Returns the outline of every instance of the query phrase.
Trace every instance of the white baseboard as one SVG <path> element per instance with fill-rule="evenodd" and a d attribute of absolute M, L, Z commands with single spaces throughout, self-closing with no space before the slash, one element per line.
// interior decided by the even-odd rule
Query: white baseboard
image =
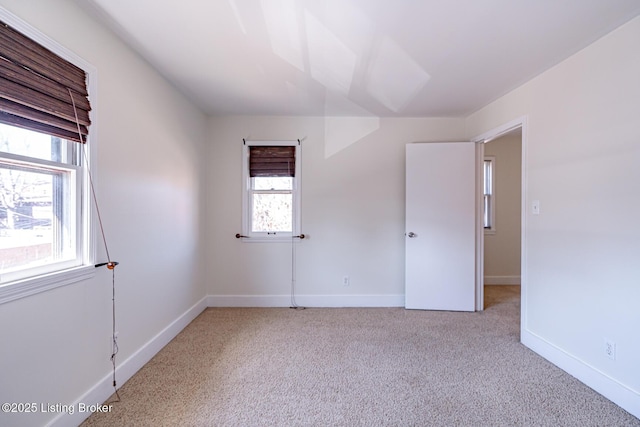
<path fill-rule="evenodd" d="M 117 384 L 121 386 L 128 380 L 206 308 L 206 297 L 200 300 L 155 336 L 123 362 L 118 364 L 116 371 Z M 74 403 L 74 408 L 79 408 L 80 402 L 89 405 L 103 404 L 113 393 L 113 374 L 109 373 L 93 387 L 89 390 Z M 52 427 L 70 427 L 80 425 L 91 413 L 82 413 L 77 410 L 70 414 L 63 412 L 54 418 L 47 426 Z"/>
<path fill-rule="evenodd" d="M 402 293 L 401 295 L 297 295 L 294 300 L 298 306 L 311 307 L 329 307 L 333 308 L 342 307 L 404 307 L 405 297 Z M 207 301 L 208 307 L 289 307 L 293 305 L 290 295 L 209 295 Z"/>
<path fill-rule="evenodd" d="M 571 375 L 636 417 L 640 418 L 640 392 L 634 390 L 614 379 L 592 366 L 577 358 L 529 331 L 523 330 L 521 334 L 523 344 L 549 361 Z"/>
<path fill-rule="evenodd" d="M 518 274 L 513 276 L 484 276 L 484 285 L 521 285 L 521 278 Z"/>

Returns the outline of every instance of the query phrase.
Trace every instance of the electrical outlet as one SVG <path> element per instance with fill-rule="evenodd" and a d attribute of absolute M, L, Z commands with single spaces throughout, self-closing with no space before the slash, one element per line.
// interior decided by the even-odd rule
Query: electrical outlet
<path fill-rule="evenodd" d="M 343 286 L 345 286 L 345 287 L 350 285 L 350 277 L 348 276 L 344 276 L 343 279 Z"/>
<path fill-rule="evenodd" d="M 605 353 L 610 359 L 615 360 L 615 355 L 616 349 L 615 342 L 605 339 L 605 343 L 604 347 Z"/>

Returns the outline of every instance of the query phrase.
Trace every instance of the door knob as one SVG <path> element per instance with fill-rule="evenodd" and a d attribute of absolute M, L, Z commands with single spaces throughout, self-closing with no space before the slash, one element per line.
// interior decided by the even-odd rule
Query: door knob
<path fill-rule="evenodd" d="M 410 232 L 406 235 L 410 238 L 414 238 L 417 237 L 417 234 L 413 232 Z"/>

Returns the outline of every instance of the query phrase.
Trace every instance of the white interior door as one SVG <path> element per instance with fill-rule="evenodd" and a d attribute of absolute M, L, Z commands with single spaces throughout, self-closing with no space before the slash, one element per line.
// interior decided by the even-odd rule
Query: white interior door
<path fill-rule="evenodd" d="M 476 146 L 473 142 L 454 143 L 416 143 L 406 145 L 406 264 L 405 307 L 411 309 L 474 311 L 476 292 Z"/>

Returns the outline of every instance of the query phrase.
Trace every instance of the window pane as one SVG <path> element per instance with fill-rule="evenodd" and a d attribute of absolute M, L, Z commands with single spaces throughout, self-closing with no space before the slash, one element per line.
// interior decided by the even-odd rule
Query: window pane
<path fill-rule="evenodd" d="M 24 167 L 19 167 L 0 163 L 0 273 L 76 258 L 74 228 L 75 220 L 75 207 L 71 197 L 71 191 L 73 171 L 55 171 Z"/>
<path fill-rule="evenodd" d="M 292 232 L 292 194 L 253 194 L 252 207 L 252 232 Z"/>
<path fill-rule="evenodd" d="M 491 194 L 492 184 L 492 161 L 488 160 L 484 160 L 484 194 Z"/>
<path fill-rule="evenodd" d="M 252 189 L 257 190 L 292 190 L 293 186 L 293 177 L 255 177 L 251 178 L 252 182 Z"/>
<path fill-rule="evenodd" d="M 484 199 L 484 216 L 483 218 L 484 228 L 491 228 L 490 219 L 490 196 L 485 194 Z"/>
<path fill-rule="evenodd" d="M 68 164 L 78 164 L 77 159 L 78 144 L 70 141 L 48 135 L 3 124 L 0 123 L 0 152 L 2 152 Z"/>

